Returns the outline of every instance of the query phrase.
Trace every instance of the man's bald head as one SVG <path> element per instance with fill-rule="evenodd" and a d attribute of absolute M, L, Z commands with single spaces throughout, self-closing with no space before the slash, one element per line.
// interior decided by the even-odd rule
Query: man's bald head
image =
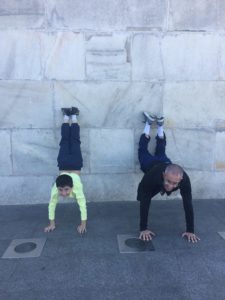
<path fill-rule="evenodd" d="M 180 166 L 176 164 L 170 164 L 166 167 L 165 172 L 165 174 L 171 174 L 175 176 L 183 178 L 183 174 L 184 172 L 181 166 Z"/>
<path fill-rule="evenodd" d="M 164 173 L 163 172 L 164 182 L 164 187 L 166 191 L 170 192 L 174 189 L 178 187 L 180 183 L 183 178 L 183 172 L 184 172 L 182 168 L 178 165 L 174 164 L 171 164 L 167 166 Z"/>

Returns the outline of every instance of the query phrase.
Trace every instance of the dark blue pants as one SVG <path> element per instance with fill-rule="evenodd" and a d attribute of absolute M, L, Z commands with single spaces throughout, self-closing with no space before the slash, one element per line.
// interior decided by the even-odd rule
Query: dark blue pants
<path fill-rule="evenodd" d="M 57 158 L 59 170 L 81 170 L 82 166 L 83 166 L 83 162 L 80 145 L 81 144 L 80 139 L 80 128 L 78 124 L 76 123 L 72 123 L 71 126 L 67 123 L 63 123 L 61 127 L 61 137 L 59 153 Z"/>
<path fill-rule="evenodd" d="M 155 153 L 153 156 L 148 150 L 148 144 L 151 138 L 147 138 L 143 133 L 140 138 L 139 144 L 138 155 L 141 170 L 145 173 L 154 165 L 159 162 L 172 163 L 170 159 L 167 157 L 165 152 L 166 146 L 166 138 L 165 133 L 163 139 L 156 136 L 156 148 Z"/>

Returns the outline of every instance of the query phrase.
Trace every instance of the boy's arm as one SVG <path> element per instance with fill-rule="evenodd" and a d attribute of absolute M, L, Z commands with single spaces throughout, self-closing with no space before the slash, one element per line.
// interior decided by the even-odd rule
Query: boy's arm
<path fill-rule="evenodd" d="M 58 193 L 55 183 L 54 185 L 51 192 L 51 198 L 48 207 L 48 214 L 50 222 L 49 226 L 46 227 L 44 231 L 46 232 L 53 231 L 55 228 L 55 211 L 58 200 Z"/>
<path fill-rule="evenodd" d="M 76 184 L 74 191 L 77 202 L 78 203 L 81 215 L 81 221 L 85 221 L 87 220 L 87 216 L 86 199 L 83 190 L 83 186 L 81 182 L 80 182 Z"/>
<path fill-rule="evenodd" d="M 86 231 L 87 212 L 86 203 L 86 199 L 83 190 L 83 186 L 81 182 L 81 181 L 77 182 L 74 188 L 74 192 L 77 202 L 78 203 L 81 215 L 81 223 L 78 227 L 77 229 L 80 234 L 85 233 Z"/>

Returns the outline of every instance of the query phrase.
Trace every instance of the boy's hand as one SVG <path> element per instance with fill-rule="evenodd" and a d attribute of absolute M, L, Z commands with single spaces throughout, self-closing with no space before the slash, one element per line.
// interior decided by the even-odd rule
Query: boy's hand
<path fill-rule="evenodd" d="M 49 232 L 55 230 L 56 226 L 55 227 L 55 222 L 54 221 L 50 221 L 50 222 L 49 226 L 45 227 L 44 232 Z"/>
<path fill-rule="evenodd" d="M 86 221 L 82 221 L 80 225 L 77 227 L 77 231 L 81 234 L 84 234 L 86 231 Z"/>

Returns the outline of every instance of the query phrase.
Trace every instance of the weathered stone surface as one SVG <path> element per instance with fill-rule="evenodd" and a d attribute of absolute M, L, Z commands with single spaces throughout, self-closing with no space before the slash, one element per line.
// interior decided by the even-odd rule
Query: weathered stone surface
<path fill-rule="evenodd" d="M 167 14 L 167 0 L 130 0 L 126 1 L 120 0 L 116 0 L 112 2 L 100 0 L 92 1 L 66 0 L 48 0 L 48 20 L 49 26 L 57 28 L 66 28 L 98 30 L 136 28 L 164 28 L 165 26 Z"/>
<path fill-rule="evenodd" d="M 21 1 L 13 0 L 1 0 L 0 5 L 0 28 L 42 28 L 44 25 L 45 9 L 44 4 L 44 0 L 19 0 Z"/>
<path fill-rule="evenodd" d="M 162 112 L 162 84 L 138 82 L 139 83 L 108 82 L 55 82 L 55 101 L 57 125 L 59 126 L 61 122 L 61 115 L 60 108 L 65 107 L 78 106 L 80 110 L 79 122 L 80 122 L 82 128 L 85 127 L 127 128 L 142 127 L 143 123 L 142 111 L 149 110 L 153 113 L 158 113 Z"/>
<path fill-rule="evenodd" d="M 218 27 L 218 1 L 203 0 L 181 0 L 183 1 L 177 0 L 170 0 L 170 22 L 169 29 L 172 30 L 216 30 Z"/>
<path fill-rule="evenodd" d="M 213 156 L 214 154 L 214 147 L 211 145 L 215 145 L 215 135 L 214 131 L 210 130 L 206 131 L 194 130 L 187 130 L 176 129 L 172 130 L 165 130 L 167 138 L 167 156 L 175 163 L 179 164 L 183 167 L 189 169 L 207 171 L 212 171 L 214 162 Z"/>
<path fill-rule="evenodd" d="M 170 127 L 196 128 L 200 129 L 204 127 L 209 128 L 213 128 L 219 126 L 218 121 L 222 124 L 222 120 L 224 120 L 225 100 L 225 82 L 178 82 L 180 83 L 172 82 L 167 82 L 165 85 L 163 101 L 163 109 L 165 117 L 166 125 Z"/>
<path fill-rule="evenodd" d="M 225 35 L 223 34 L 221 34 L 220 37 L 221 43 L 220 41 L 220 46 L 218 58 L 219 63 L 220 73 L 219 79 L 221 80 L 225 80 Z M 225 10 L 225 3 L 224 5 L 224 12 Z M 225 29 L 225 24 L 224 27 Z M 224 21 L 225 23 L 225 20 Z"/>
<path fill-rule="evenodd" d="M 45 76 L 50 79 L 75 80 L 80 80 L 84 79 L 85 75 L 85 55 L 84 38 L 83 34 L 76 33 L 72 32 L 57 32 L 57 33 L 44 37 L 43 42 L 45 49 L 46 62 L 45 63 Z"/>
<path fill-rule="evenodd" d="M 122 174 L 97 174 L 85 175 L 81 176 L 83 184 L 85 194 L 88 201 L 94 201 L 98 202 L 103 201 L 135 201 L 137 196 L 137 188 L 138 184 L 141 179 L 141 176 L 128 173 Z"/>
<path fill-rule="evenodd" d="M 133 145 L 134 143 L 133 138 L 133 134 L 132 130 L 124 129 L 90 129 L 90 167 L 92 173 L 113 173 L 134 172 L 134 152 Z"/>
<path fill-rule="evenodd" d="M 55 178 L 51 176 L 45 176 L 41 175 L 42 176 L 13 176 L 7 177 L 9 176 L 4 176 L 0 177 L 1 181 L 0 190 L 0 205 L 5 205 L 26 204 L 30 204 L 49 203 L 51 188 L 54 182 Z M 47 210 L 46 215 L 47 217 Z"/>
<path fill-rule="evenodd" d="M 57 166 L 57 161 L 58 149 L 56 139 L 52 130 L 36 129 L 30 129 L 25 130 L 14 130 L 12 134 L 12 143 L 13 165 L 13 170 L 15 175 L 48 175 L 57 174 L 58 171 Z"/>
<path fill-rule="evenodd" d="M 216 137 L 216 143 L 215 160 L 215 166 L 216 170 L 221 171 L 225 171 L 225 157 L 224 153 L 225 147 L 224 149 L 225 141 L 225 131 L 221 132 L 217 132 Z"/>
<path fill-rule="evenodd" d="M 220 45 L 221 41 L 219 36 L 214 34 L 198 33 L 177 33 L 175 34 L 169 34 L 164 37 L 162 43 L 162 53 L 164 68 L 164 72 L 166 80 L 219 80 L 219 69 L 218 60 Z M 149 60 L 149 56 L 145 58 Z"/>
<path fill-rule="evenodd" d="M 130 58 L 130 44 L 129 37 L 124 34 L 112 34 L 107 36 L 101 35 L 91 36 L 87 37 L 86 50 L 87 48 L 86 61 L 86 71 L 88 79 L 105 80 L 107 79 L 112 80 L 130 80 L 131 71 Z"/>
<path fill-rule="evenodd" d="M 42 57 L 40 40 L 43 33 L 28 31 L 22 31 L 10 30 L 8 31 L 0 31 L 0 40 L 4 42 L 4 47 L 0 47 L 0 79 L 35 79 L 39 80 L 42 78 L 42 74 L 41 57 Z"/>
<path fill-rule="evenodd" d="M 164 74 L 162 57 L 161 52 L 161 36 L 159 35 L 147 34 L 144 33 L 140 34 L 135 34 L 133 38 L 131 55 L 132 61 L 132 80 L 159 80 L 164 78 Z"/>
<path fill-rule="evenodd" d="M 217 12 L 218 19 L 217 24 L 218 22 L 218 29 L 223 29 L 224 31 L 225 27 L 225 21 L 224 14 L 225 8 L 225 4 L 224 0 L 219 0 L 217 1 L 218 5 L 218 14 Z"/>
<path fill-rule="evenodd" d="M 134 35 L 131 54 L 132 62 L 132 80 L 160 80 L 164 79 L 169 80 L 218 80 L 220 72 L 220 64 L 218 64 L 218 58 L 220 55 L 220 51 L 222 40 L 219 35 L 202 33 L 173 33 L 167 34 L 163 37 L 159 34 L 150 34 L 143 33 Z"/>
<path fill-rule="evenodd" d="M 0 164 L 0 175 L 11 175 L 12 173 L 12 168 L 11 151 L 11 143 L 10 138 L 11 140 L 11 135 L 10 131 L 2 130 L 0 132 L 1 149 Z"/>
<path fill-rule="evenodd" d="M 216 172 L 192 171 L 188 171 L 189 176 L 191 180 L 192 186 L 192 195 L 194 199 L 219 199 L 224 198 L 224 188 L 225 176 L 225 172 Z"/>
<path fill-rule="evenodd" d="M 1 101 L 0 120 L 0 127 L 3 128 L 50 128 L 53 126 L 52 93 L 50 83 L 46 82 L 30 81 L 0 81 L 0 95 Z"/>

